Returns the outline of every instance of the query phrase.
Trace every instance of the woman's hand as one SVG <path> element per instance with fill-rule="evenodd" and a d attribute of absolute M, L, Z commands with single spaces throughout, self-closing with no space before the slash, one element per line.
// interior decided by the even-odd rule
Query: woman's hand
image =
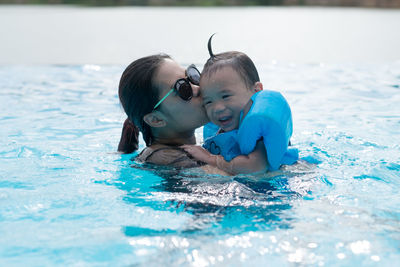
<path fill-rule="evenodd" d="M 210 164 L 212 164 L 212 160 L 214 160 L 214 158 L 212 154 L 202 147 L 201 146 L 191 145 L 184 145 L 180 147 L 183 148 L 186 152 L 190 154 L 197 160 Z"/>

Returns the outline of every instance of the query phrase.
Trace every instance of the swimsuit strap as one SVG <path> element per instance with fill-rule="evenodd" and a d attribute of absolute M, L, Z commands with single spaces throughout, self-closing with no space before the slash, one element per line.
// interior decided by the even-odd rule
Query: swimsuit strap
<path fill-rule="evenodd" d="M 177 147 L 170 146 L 172 147 L 167 146 L 169 147 L 161 147 L 156 149 L 152 149 L 148 155 L 146 155 L 144 161 L 147 161 L 149 157 L 150 158 L 154 153 L 164 150 L 171 150 L 169 149 L 181 151 L 186 153 L 187 152 L 182 149 Z M 143 150 L 140 154 L 141 154 L 145 151 L 147 150 Z"/>
<path fill-rule="evenodd" d="M 205 164 L 202 162 L 196 161 L 190 154 L 183 149 L 178 147 L 172 146 L 166 146 L 168 147 L 163 147 L 157 148 L 151 151 L 145 156 L 144 161 L 145 162 L 147 162 L 149 158 L 155 154 L 156 153 L 165 150 L 175 150 L 181 152 L 183 152 L 184 155 L 181 156 L 168 163 L 168 165 L 175 165 L 188 159 L 192 160 L 192 161 L 200 166 Z M 141 154 L 145 151 L 144 149 Z"/>

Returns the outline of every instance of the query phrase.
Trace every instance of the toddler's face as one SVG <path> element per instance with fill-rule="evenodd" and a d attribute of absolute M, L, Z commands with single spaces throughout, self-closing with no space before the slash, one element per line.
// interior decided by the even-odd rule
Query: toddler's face
<path fill-rule="evenodd" d="M 202 78 L 200 82 L 200 86 L 203 99 L 203 103 L 210 121 L 217 125 L 225 131 L 237 129 L 239 125 L 240 112 L 255 92 L 255 89 L 248 89 L 245 83 L 239 74 L 230 66 L 226 66 L 213 73 L 208 76 Z"/>

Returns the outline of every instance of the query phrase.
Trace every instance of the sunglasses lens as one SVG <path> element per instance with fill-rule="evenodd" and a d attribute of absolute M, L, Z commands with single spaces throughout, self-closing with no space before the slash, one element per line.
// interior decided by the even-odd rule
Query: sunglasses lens
<path fill-rule="evenodd" d="M 182 79 L 182 80 L 177 81 L 176 85 L 176 89 L 178 93 L 178 94 L 183 100 L 187 101 L 191 99 L 193 95 L 193 93 L 191 85 L 186 80 Z"/>
<path fill-rule="evenodd" d="M 190 65 L 187 70 L 187 76 L 191 83 L 196 84 L 194 85 L 199 85 L 200 79 L 200 73 L 196 68 L 194 65 Z"/>

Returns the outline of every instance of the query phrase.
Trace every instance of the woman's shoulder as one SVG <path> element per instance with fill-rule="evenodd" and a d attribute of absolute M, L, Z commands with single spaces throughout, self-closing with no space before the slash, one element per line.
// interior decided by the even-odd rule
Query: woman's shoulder
<path fill-rule="evenodd" d="M 174 167 L 183 168 L 189 168 L 198 167 L 202 165 L 201 163 L 192 158 L 189 154 L 179 147 L 175 146 L 172 146 L 157 144 L 144 148 L 142 151 L 136 158 L 137 162 L 148 163 L 158 165 Z"/>

